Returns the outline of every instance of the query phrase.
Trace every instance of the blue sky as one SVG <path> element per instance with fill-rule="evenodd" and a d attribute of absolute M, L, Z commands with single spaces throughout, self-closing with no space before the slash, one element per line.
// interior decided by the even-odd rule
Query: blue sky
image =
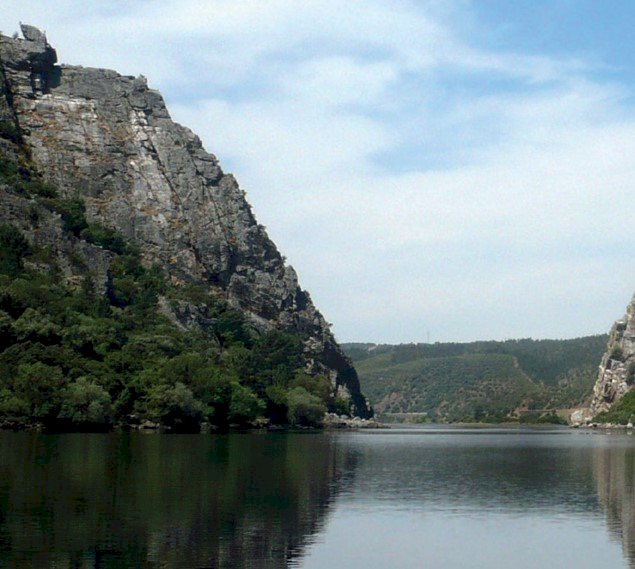
<path fill-rule="evenodd" d="M 621 72 L 632 76 L 632 50 L 634 42 L 631 31 L 631 27 L 635 13 L 635 6 L 632 2 L 611 0 L 600 2 L 596 0 L 480 0 L 472 4 L 485 40 L 482 45 L 493 48 L 521 50 L 526 53 L 542 54 L 547 53 L 568 54 L 593 59 L 615 68 L 621 68 Z"/>
<path fill-rule="evenodd" d="M 144 74 L 163 94 L 174 119 L 193 129 L 247 192 L 254 210 L 342 341 L 458 341 L 515 337 L 570 337 L 603 332 L 621 315 L 635 288 L 635 233 L 633 227 L 633 186 L 635 182 L 635 76 L 633 70 L 635 3 L 625 1 L 555 0 L 392 0 L 179 0 L 122 2 L 4 0 L 0 28 L 11 34 L 20 20 L 45 28 L 63 63 L 114 68 L 124 74 Z"/>

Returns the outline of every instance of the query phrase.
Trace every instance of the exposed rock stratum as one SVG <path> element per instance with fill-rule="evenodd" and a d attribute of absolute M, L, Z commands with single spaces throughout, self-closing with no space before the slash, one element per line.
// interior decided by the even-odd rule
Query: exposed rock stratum
<path fill-rule="evenodd" d="M 612 405 L 621 399 L 623 395 L 630 390 L 635 378 L 635 295 L 627 308 L 626 314 L 614 324 L 611 330 L 610 337 L 607 348 L 600 365 L 598 379 L 594 387 L 593 396 L 590 407 L 590 416 L 592 417 L 601 412 L 607 411 Z"/>
<path fill-rule="evenodd" d="M 334 393 L 351 399 L 355 413 L 363 418 L 373 413 L 361 393 L 355 369 L 337 344 L 324 318 L 313 304 L 308 293 L 300 288 L 295 270 L 287 264 L 254 215 L 234 176 L 223 172 L 216 157 L 206 152 L 194 132 L 172 121 L 161 94 L 149 88 L 145 78 L 119 75 L 115 71 L 57 64 L 57 56 L 44 34 L 32 26 L 22 25 L 23 38 L 0 36 L 0 120 L 13 125 L 39 171 L 65 197 L 82 197 L 88 218 L 114 229 L 140 246 L 146 264 L 160 263 L 175 285 L 193 283 L 211 287 L 247 316 L 257 330 L 276 328 L 300 333 L 306 338 L 305 349 L 312 371 L 330 375 Z M 60 257 L 73 254 L 84 256 L 98 277 L 105 278 L 109 260 L 108 252 L 96 246 L 64 238 L 54 215 L 41 210 L 37 229 L 22 221 L 35 204 L 0 189 L 3 204 L 0 221 L 19 224 L 33 242 L 54 246 Z M 206 325 L 186 307 L 173 318 L 188 326 Z M 73 280 L 72 263 L 68 263 L 64 278 Z"/>

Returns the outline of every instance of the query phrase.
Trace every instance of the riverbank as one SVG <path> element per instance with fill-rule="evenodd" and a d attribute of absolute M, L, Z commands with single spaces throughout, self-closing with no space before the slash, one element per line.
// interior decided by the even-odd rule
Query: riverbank
<path fill-rule="evenodd" d="M 195 426 L 190 425 L 182 429 L 147 420 L 113 424 L 91 423 L 86 423 L 79 425 L 68 422 L 57 422 L 49 424 L 40 422 L 16 421 L 7 420 L 0 422 L 0 431 L 29 431 L 51 433 L 97 433 L 122 432 L 193 433 L 205 433 L 260 431 L 302 431 L 311 430 L 315 431 L 345 429 L 386 429 L 391 427 L 374 419 L 367 419 L 331 413 L 326 413 L 321 425 L 304 426 L 300 425 L 272 424 L 266 419 L 259 420 L 246 424 L 232 424 L 222 427 L 208 423 L 202 423 Z"/>
<path fill-rule="evenodd" d="M 582 429 L 617 430 L 633 430 L 635 427 L 633 423 L 624 424 L 614 423 L 597 423 L 593 423 L 581 424 L 577 424 L 571 425 L 571 428 L 578 429 Z"/>

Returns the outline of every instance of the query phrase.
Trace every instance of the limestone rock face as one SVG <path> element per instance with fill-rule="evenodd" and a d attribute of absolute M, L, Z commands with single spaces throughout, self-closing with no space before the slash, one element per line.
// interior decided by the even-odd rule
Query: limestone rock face
<path fill-rule="evenodd" d="M 630 390 L 635 378 L 635 295 L 629 305 L 625 316 L 614 324 L 612 328 L 606 352 L 600 364 L 598 379 L 594 387 L 593 397 L 590 407 L 590 417 L 594 416 L 598 413 L 608 410 L 610 406 L 617 402 L 624 394 Z"/>
<path fill-rule="evenodd" d="M 372 414 L 360 390 L 356 372 L 335 341 L 324 318 L 312 303 L 309 294 L 300 288 L 295 270 L 286 264 L 262 225 L 258 224 L 234 176 L 224 173 L 215 157 L 204 150 L 199 138 L 190 130 L 172 121 L 160 93 L 149 88 L 144 77 L 122 76 L 111 70 L 56 65 L 56 53 L 40 30 L 23 25 L 23 40 L 0 36 L 0 120 L 13 122 L 41 173 L 67 197 L 81 196 L 86 205 L 87 217 L 115 229 L 140 245 L 146 263 L 160 263 L 175 283 L 203 283 L 221 293 L 232 306 L 244 312 L 258 329 L 282 328 L 307 336 L 306 350 L 315 371 L 330 373 L 334 391 L 351 399 L 359 416 Z"/>

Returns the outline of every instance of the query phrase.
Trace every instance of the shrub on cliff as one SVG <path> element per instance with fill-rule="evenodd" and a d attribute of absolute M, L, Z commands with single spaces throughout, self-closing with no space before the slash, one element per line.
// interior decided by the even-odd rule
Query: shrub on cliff
<path fill-rule="evenodd" d="M 13 226 L 3 223 L 0 227 L 0 273 L 14 277 L 20 274 L 23 270 L 23 257 L 31 250 L 28 242 L 21 233 L 17 231 Z"/>
<path fill-rule="evenodd" d="M 610 359 L 615 360 L 621 362 L 624 360 L 624 353 L 622 347 L 618 345 L 614 345 L 610 353 Z"/>
<path fill-rule="evenodd" d="M 627 424 L 630 422 L 635 422 L 635 391 L 630 391 L 623 396 L 609 411 L 598 414 L 593 420 L 600 423 L 608 423 Z"/>

